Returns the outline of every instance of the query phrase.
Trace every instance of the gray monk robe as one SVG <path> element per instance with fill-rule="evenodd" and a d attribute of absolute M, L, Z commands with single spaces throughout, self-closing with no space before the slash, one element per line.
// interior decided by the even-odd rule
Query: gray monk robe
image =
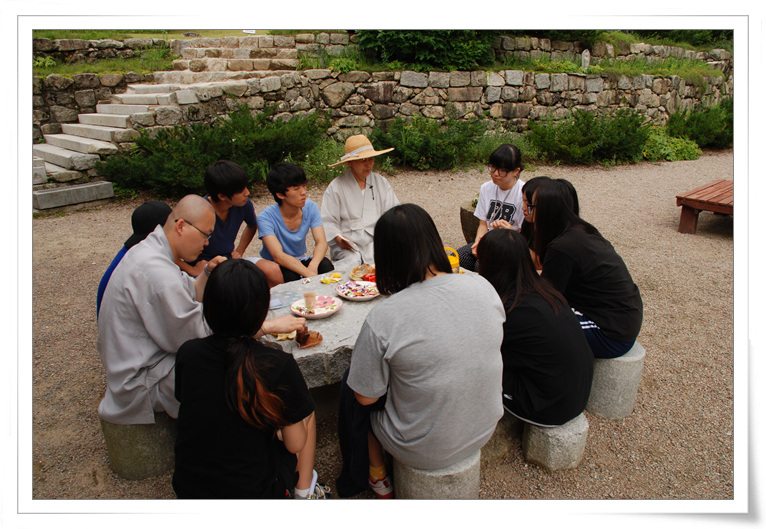
<path fill-rule="evenodd" d="M 334 240 L 337 235 L 342 235 L 354 242 L 362 254 L 365 263 L 374 263 L 373 243 L 374 227 L 379 217 L 390 208 L 399 204 L 399 201 L 387 180 L 379 174 L 372 172 L 367 178 L 365 189 L 361 190 L 350 169 L 348 167 L 344 174 L 334 179 L 326 189 L 322 202 L 321 211 L 322 219 L 331 254 L 331 258 L 337 270 L 348 270 L 362 263 L 359 254 L 351 250 L 343 250 Z"/>

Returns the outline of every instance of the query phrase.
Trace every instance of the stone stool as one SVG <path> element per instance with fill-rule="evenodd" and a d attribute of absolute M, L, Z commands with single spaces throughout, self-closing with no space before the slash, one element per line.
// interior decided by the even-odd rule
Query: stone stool
<path fill-rule="evenodd" d="M 585 416 L 581 414 L 563 425 L 546 428 L 525 424 L 522 442 L 522 449 L 526 460 L 544 467 L 551 471 L 574 468 L 578 466 L 584 454 L 589 425 Z"/>
<path fill-rule="evenodd" d="M 110 467 L 117 474 L 125 479 L 134 480 L 157 476 L 173 468 L 175 460 L 174 447 L 177 434 L 177 421 L 162 412 L 155 412 L 155 424 L 124 425 L 111 423 L 101 420 L 101 424 L 108 453 Z"/>
<path fill-rule="evenodd" d="M 593 414 L 610 419 L 621 419 L 631 414 L 635 405 L 645 357 L 645 350 L 637 341 L 632 348 L 623 356 L 611 359 L 594 359 L 594 375 L 590 394 L 586 409 Z"/>
<path fill-rule="evenodd" d="M 426 470 L 409 467 L 394 459 L 393 466 L 394 494 L 396 499 L 478 499 L 480 483 L 480 457 L 481 451 L 479 450 L 472 455 L 448 467 L 432 470 Z"/>

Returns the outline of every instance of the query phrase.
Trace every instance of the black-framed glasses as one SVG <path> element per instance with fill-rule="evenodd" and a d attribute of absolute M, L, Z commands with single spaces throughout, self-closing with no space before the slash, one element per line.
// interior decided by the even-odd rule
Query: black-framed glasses
<path fill-rule="evenodd" d="M 497 167 L 491 165 L 487 165 L 487 169 L 488 169 L 490 174 L 494 173 L 492 172 L 497 172 L 498 175 L 502 178 L 506 177 L 510 171 L 508 171 L 503 169 L 495 168 Z"/>
<path fill-rule="evenodd" d="M 182 220 L 187 224 L 191 226 L 205 236 L 205 240 L 207 241 L 211 238 L 213 233 L 212 232 L 209 234 L 205 232 L 197 227 L 192 223 L 189 221 L 185 219 L 175 219 L 175 222 L 179 221 L 177 220 Z"/>

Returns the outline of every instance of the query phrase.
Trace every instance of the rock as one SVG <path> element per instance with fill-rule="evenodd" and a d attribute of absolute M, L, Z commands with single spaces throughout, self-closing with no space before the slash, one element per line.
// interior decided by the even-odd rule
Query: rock
<path fill-rule="evenodd" d="M 321 97 L 328 106 L 332 108 L 339 108 L 355 90 L 355 86 L 351 83 L 346 83 L 338 82 L 329 86 L 321 93 Z"/>

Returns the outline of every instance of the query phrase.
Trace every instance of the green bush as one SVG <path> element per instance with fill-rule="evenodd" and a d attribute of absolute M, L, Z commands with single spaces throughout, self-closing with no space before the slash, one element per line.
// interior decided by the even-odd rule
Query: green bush
<path fill-rule="evenodd" d="M 643 151 L 644 158 L 649 161 L 671 161 L 696 160 L 702 155 L 702 151 L 697 144 L 692 141 L 682 138 L 673 137 L 668 135 L 664 127 L 652 127 Z"/>
<path fill-rule="evenodd" d="M 486 123 L 477 119 L 461 121 L 447 121 L 443 126 L 437 121 L 417 116 L 411 119 L 396 118 L 386 129 L 374 129 L 370 139 L 377 149 L 395 147 L 389 156 L 399 165 L 412 167 L 419 170 L 435 169 L 442 170 L 464 166 L 473 163 L 477 160 L 477 149 L 480 141 L 487 129 Z"/>
<path fill-rule="evenodd" d="M 544 161 L 578 164 L 633 162 L 643 159 L 642 151 L 649 133 L 648 125 L 645 117 L 630 109 L 620 109 L 613 113 L 599 116 L 580 110 L 574 110 L 567 118 L 557 121 L 550 119 L 529 122 L 528 142 Z"/>
<path fill-rule="evenodd" d="M 468 70 L 494 62 L 494 53 L 492 47 L 493 39 L 500 33 L 496 31 L 457 30 L 426 30 L 420 31 L 390 30 L 362 30 L 358 32 L 358 48 L 371 59 L 386 62 L 398 61 L 410 65 L 421 65 L 426 69 L 455 69 Z"/>
<path fill-rule="evenodd" d="M 717 105 L 698 111 L 692 111 L 676 112 L 670 116 L 667 125 L 667 132 L 670 136 L 687 139 L 692 141 L 702 148 L 727 148 L 733 146 L 733 99 L 727 99 Z"/>
<path fill-rule="evenodd" d="M 195 124 L 159 130 L 155 135 L 145 132 L 140 135 L 131 151 L 112 156 L 98 165 L 98 170 L 122 189 L 139 191 L 150 190 L 160 196 L 179 197 L 189 193 L 204 193 L 203 177 L 205 169 L 217 160 L 226 159 L 240 164 L 254 182 L 263 181 L 271 165 L 287 159 L 303 160 L 325 136 L 329 123 L 327 117 L 318 113 L 285 121 L 273 118 L 274 106 L 254 117 L 244 104 L 236 110 L 213 125 Z"/>

